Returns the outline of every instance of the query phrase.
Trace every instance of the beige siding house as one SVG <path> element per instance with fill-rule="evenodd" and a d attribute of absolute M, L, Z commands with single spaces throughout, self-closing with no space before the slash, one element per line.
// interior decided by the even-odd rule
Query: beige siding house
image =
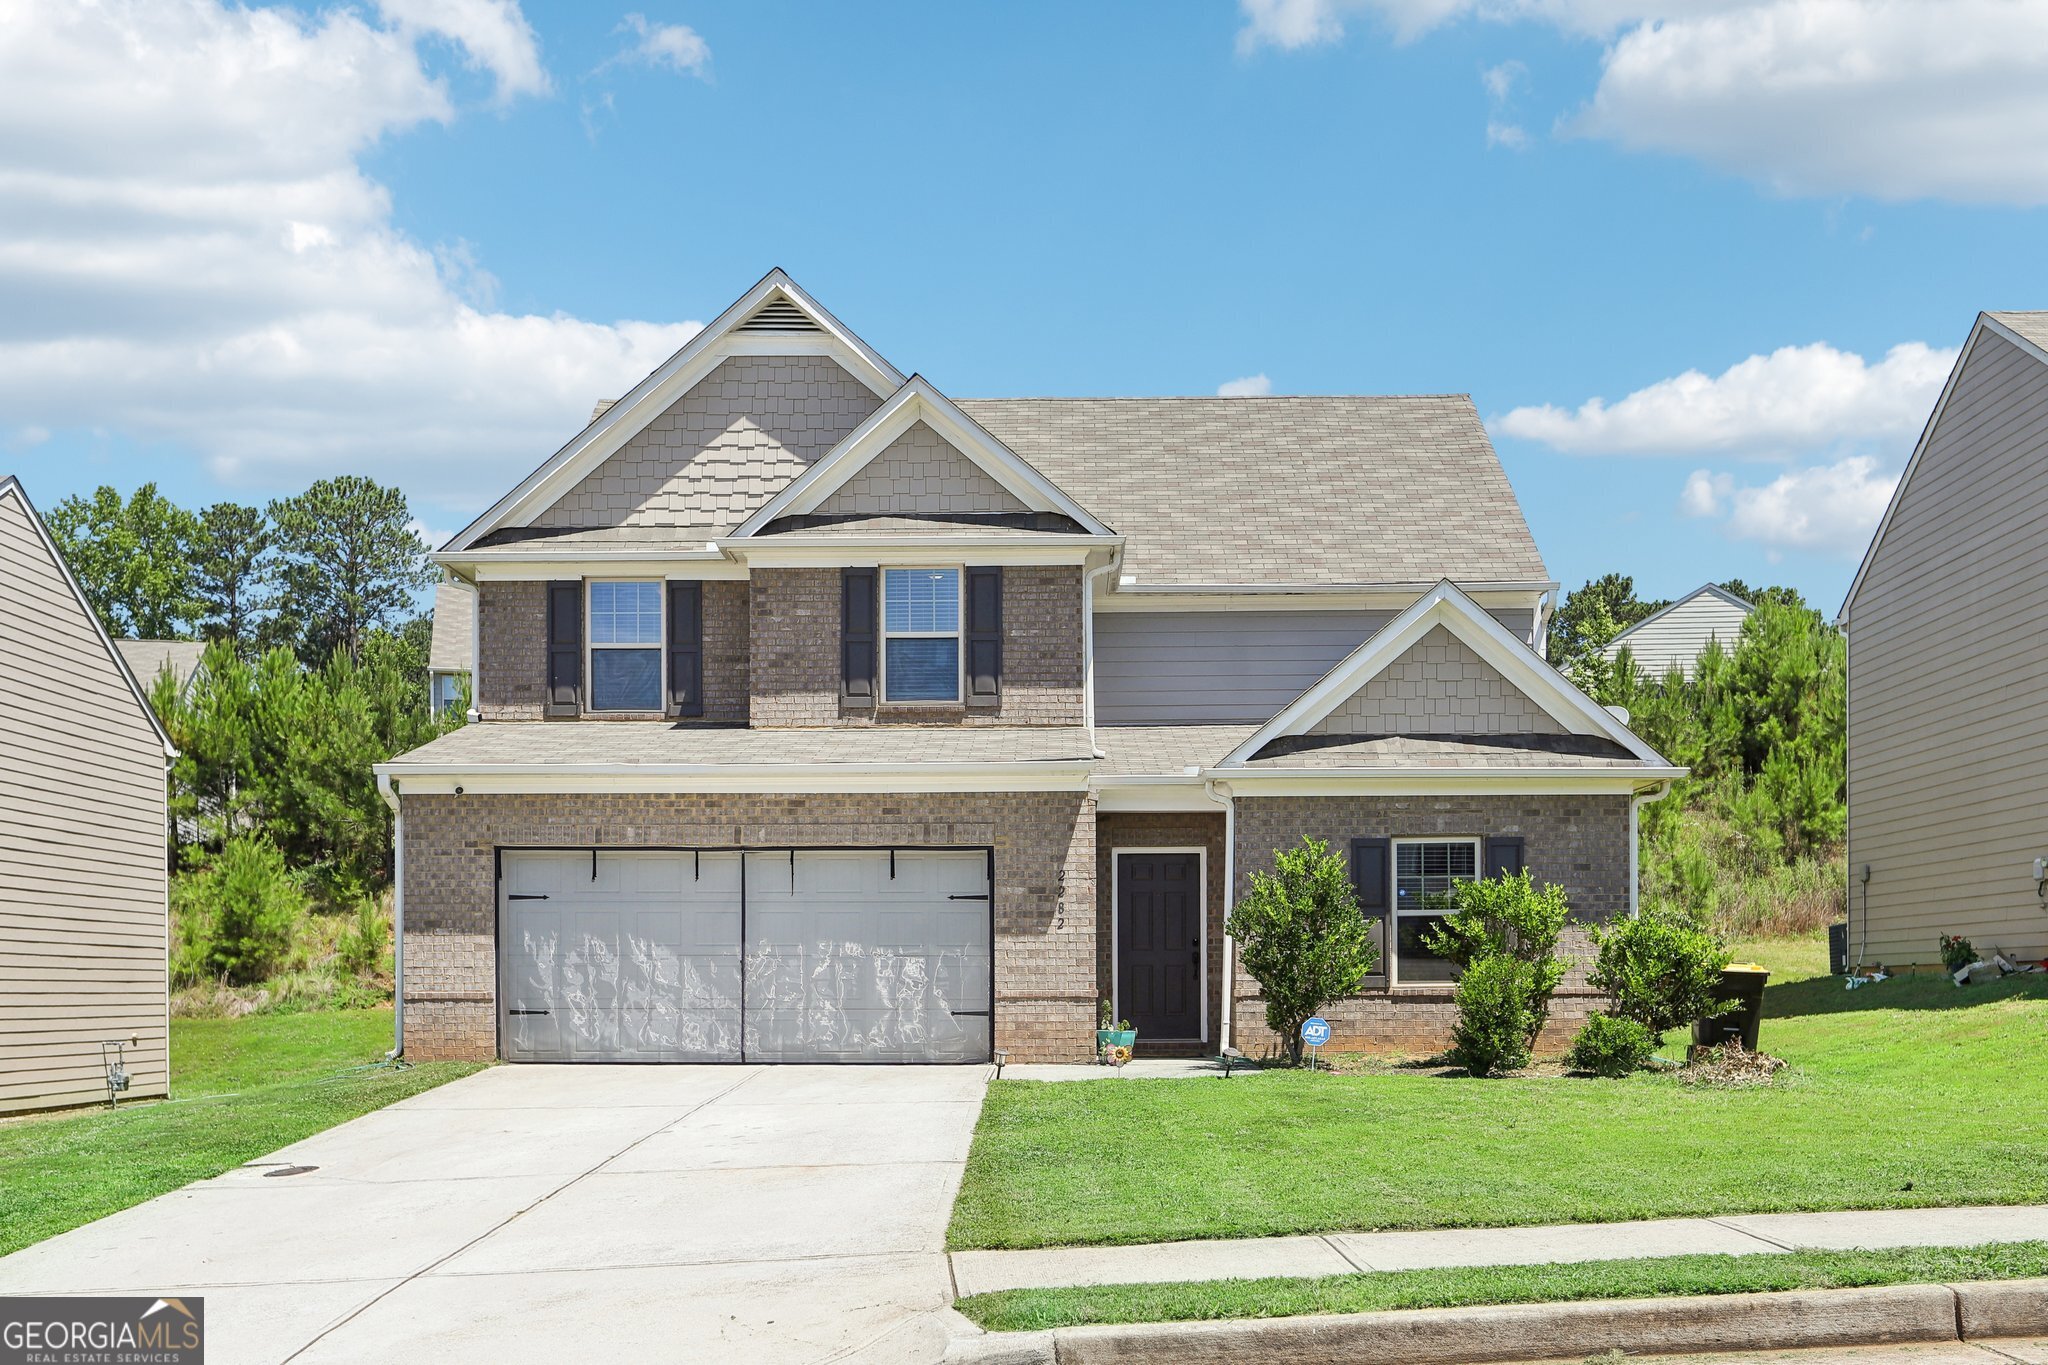
<path fill-rule="evenodd" d="M 1744 621 L 1754 609 L 1753 605 L 1713 584 L 1703 585 L 1617 635 L 1603 650 L 1610 662 L 1625 648 L 1631 653 L 1640 674 L 1658 680 L 1674 668 L 1689 679 L 1709 641 L 1718 640 L 1724 650 L 1732 650 Z"/>
<path fill-rule="evenodd" d="M 1940 934 L 1962 933 L 1986 956 L 1996 947 L 2015 960 L 2048 955 L 2048 905 L 2034 860 L 2048 856 L 2048 707 L 2043 701 L 2048 675 L 2048 312 L 1980 314 L 1852 585 L 1840 620 L 1848 632 L 1848 772 L 1851 959 L 1893 965 L 1938 963 Z"/>
<path fill-rule="evenodd" d="M 429 712 L 437 716 L 458 700 L 470 678 L 474 640 L 476 591 L 472 586 L 445 578 L 435 589 L 428 664 Z"/>
<path fill-rule="evenodd" d="M 127 1042 L 128 1097 L 163 1096 L 167 1089 L 167 974 L 166 763 L 170 750 L 136 679 L 97 622 L 17 481 L 0 476 L 0 684 L 16 702 L 0 708 L 0 829 L 0 1113 L 92 1103 L 106 1097 L 102 1042 Z"/>

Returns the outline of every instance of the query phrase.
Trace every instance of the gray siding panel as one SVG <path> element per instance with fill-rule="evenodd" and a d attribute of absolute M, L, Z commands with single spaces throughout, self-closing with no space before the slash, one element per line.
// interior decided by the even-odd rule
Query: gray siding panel
<path fill-rule="evenodd" d="M 1603 652 L 1610 661 L 1625 647 L 1630 651 L 1641 674 L 1660 680 L 1669 669 L 1676 667 L 1688 679 L 1710 639 L 1718 639 L 1725 651 L 1733 652 L 1748 611 L 1708 594 L 1697 597 L 1636 628 L 1626 639 L 1613 642 Z"/>
<path fill-rule="evenodd" d="M 1095 618 L 1096 719 L 1104 725 L 1261 723 L 1271 717 L 1398 614 L 1391 610 L 1332 610 L 1101 612 Z M 1534 625 L 1532 609 L 1494 611 L 1495 618 L 1526 642 Z"/>
<path fill-rule="evenodd" d="M 0 686 L 29 704 L 0 708 L 0 747 L 11 759 L 0 771 L 0 1113 L 91 1102 L 104 1099 L 99 1042 L 136 1037 L 141 1045 L 127 1053 L 133 1097 L 164 1094 L 167 1088 L 165 799 L 164 757 L 157 733 L 17 497 L 0 493 Z"/>
<path fill-rule="evenodd" d="M 1867 940 L 1869 962 L 1935 963 L 1941 933 L 1962 933 L 1985 954 L 1998 947 L 2014 958 L 2048 955 L 2048 909 L 2035 893 L 2030 862 L 2048 851 L 2048 806 L 2040 776 L 2048 770 L 2048 706 L 2043 706 L 2042 679 L 2048 676 L 2048 367 L 2001 338 L 1985 333 L 1975 344 L 1850 606 L 1849 734 L 1850 868 L 1872 867 L 1867 893 L 1851 871 L 1852 954 Z"/>

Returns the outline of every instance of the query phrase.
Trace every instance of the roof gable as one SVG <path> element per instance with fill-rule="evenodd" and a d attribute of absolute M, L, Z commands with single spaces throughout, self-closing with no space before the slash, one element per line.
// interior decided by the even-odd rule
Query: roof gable
<path fill-rule="evenodd" d="M 1754 605 L 1710 582 L 1688 593 L 1620 632 L 1611 639 L 1607 647 L 1610 652 L 1636 632 L 1676 612 L 1704 596 L 1711 597 L 1746 614 L 1755 611 Z"/>
<path fill-rule="evenodd" d="M 1645 763 L 1663 765 L 1665 761 L 1614 717 L 1579 690 L 1448 580 L 1443 580 L 1351 653 L 1281 712 L 1232 750 L 1219 767 L 1243 767 L 1273 740 L 1310 736 L 1360 695 L 1372 696 L 1371 684 L 1411 658 L 1411 649 L 1432 639 L 1439 630 L 1461 645 L 1459 660 L 1424 658 L 1424 666 L 1440 670 L 1431 685 L 1443 689 L 1485 685 L 1494 677 L 1518 695 L 1516 724 L 1531 723 L 1519 710 L 1524 702 L 1549 718 L 1559 733 L 1611 740 Z M 1468 653 L 1490 669 L 1466 679 L 1464 653 Z M 1494 685 L 1505 707 L 1509 699 Z"/>
<path fill-rule="evenodd" d="M 467 550 L 495 530 L 532 525 L 555 501 L 662 414 L 723 360 L 735 355 L 829 355 L 879 397 L 900 390 L 906 378 L 778 268 L 764 277 L 623 397 L 595 414 L 587 426 L 482 515 L 448 542 L 447 551 Z"/>
<path fill-rule="evenodd" d="M 12 476 L 0 476 L 0 506 L 11 500 L 17 504 L 26 522 L 110 661 L 160 742 L 166 757 L 175 757 L 176 751 L 148 699 L 148 693 L 101 623 L 79 583 L 18 480 Z"/>
<path fill-rule="evenodd" d="M 913 375 L 868 419 L 754 513 L 734 534 L 735 539 L 756 536 L 780 516 L 805 516 L 820 512 L 828 501 L 895 448 L 899 440 L 922 425 L 964 462 L 1007 495 L 1017 505 L 976 510 L 1051 513 L 1070 518 L 1089 534 L 1105 536 L 1115 534 L 1087 510 L 961 410 L 920 375 Z M 934 507 L 918 511 L 960 510 Z"/>

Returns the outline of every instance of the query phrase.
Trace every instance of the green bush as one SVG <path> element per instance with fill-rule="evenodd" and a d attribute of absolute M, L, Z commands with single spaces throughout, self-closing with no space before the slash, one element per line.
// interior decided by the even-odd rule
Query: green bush
<path fill-rule="evenodd" d="M 1653 1054 L 1660 1040 L 1637 1020 L 1606 1014 L 1595 1014 L 1589 1018 L 1574 1039 L 1567 1057 L 1569 1066 L 1607 1078 L 1624 1078 L 1642 1068 Z"/>
<path fill-rule="evenodd" d="M 1526 1066 L 1530 1059 L 1538 972 L 1529 962 L 1503 954 L 1488 954 L 1471 961 L 1459 979 L 1454 996 L 1459 1014 L 1452 1033 L 1451 1060 L 1476 1077 L 1494 1076 Z"/>
<path fill-rule="evenodd" d="M 1510 956 L 1529 965 L 1532 975 L 1531 1011 L 1527 1040 L 1532 1047 L 1547 1018 L 1550 999 L 1570 964 L 1554 952 L 1570 910 L 1563 888 L 1554 884 L 1535 889 L 1526 870 L 1514 874 L 1456 884 L 1452 892 L 1455 909 L 1426 934 L 1426 947 L 1463 970 L 1486 956 Z"/>
<path fill-rule="evenodd" d="M 1369 927 L 1359 909 L 1346 862 L 1322 841 L 1304 838 L 1296 849 L 1276 851 L 1274 874 L 1252 873 L 1250 892 L 1229 912 L 1226 928 L 1239 944 L 1239 961 L 1262 988 L 1268 1026 L 1283 1040 L 1293 1065 L 1301 1064 L 1301 1025 L 1330 1003 L 1356 991 L 1380 958 Z"/>
<path fill-rule="evenodd" d="M 270 974 L 289 954 L 297 926 L 309 910 L 309 899 L 298 875 L 287 869 L 282 852 L 259 836 L 239 835 L 227 840 L 200 870 L 179 878 L 174 894 L 179 932 L 175 961 L 185 980 L 220 979 L 235 985 L 255 982 Z"/>
<path fill-rule="evenodd" d="M 1722 941 L 1694 917 L 1668 907 L 1653 907 L 1637 917 L 1592 931 L 1599 950 L 1588 984 L 1612 997 L 1611 1014 L 1637 1022 L 1656 1039 L 1671 1029 L 1726 1012 L 1732 1005 L 1717 999 L 1721 971 L 1731 956 Z"/>
<path fill-rule="evenodd" d="M 339 972 L 349 976 L 369 976 L 378 974 L 384 969 L 392 942 L 392 929 L 376 899 L 367 895 L 358 899 L 355 913 L 336 941 L 335 964 Z"/>

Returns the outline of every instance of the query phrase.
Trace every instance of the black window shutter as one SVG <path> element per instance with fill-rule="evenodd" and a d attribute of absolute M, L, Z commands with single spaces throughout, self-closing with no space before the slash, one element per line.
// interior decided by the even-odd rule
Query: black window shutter
<path fill-rule="evenodd" d="M 1490 878 L 1505 875 L 1512 876 L 1522 871 L 1525 865 L 1524 856 L 1524 839 L 1519 836 L 1489 836 L 1485 842 L 1485 875 Z"/>
<path fill-rule="evenodd" d="M 1002 571 L 1000 567 L 966 568 L 966 611 L 965 634 L 967 688 L 966 705 L 979 707 L 994 707 L 1000 703 L 1002 656 Z"/>
<path fill-rule="evenodd" d="M 578 580 L 551 582 L 547 585 L 547 645 L 545 714 L 552 716 L 574 716 L 579 714 L 581 701 L 583 629 L 582 616 L 582 583 Z"/>
<path fill-rule="evenodd" d="M 667 583 L 668 634 L 668 710 L 673 715 L 684 717 L 703 716 L 703 641 L 702 582 L 693 580 L 672 580 Z"/>
<path fill-rule="evenodd" d="M 859 706 L 874 706 L 876 699 L 878 644 L 877 600 L 878 592 L 878 569 L 867 567 L 842 569 L 842 701 Z"/>
<path fill-rule="evenodd" d="M 1378 966 L 1365 979 L 1368 985 L 1386 985 L 1392 942 L 1387 930 L 1391 892 L 1391 841 L 1386 838 L 1354 838 L 1351 843 L 1350 865 L 1355 893 L 1363 917 L 1374 926 L 1374 942 L 1381 952 Z"/>

